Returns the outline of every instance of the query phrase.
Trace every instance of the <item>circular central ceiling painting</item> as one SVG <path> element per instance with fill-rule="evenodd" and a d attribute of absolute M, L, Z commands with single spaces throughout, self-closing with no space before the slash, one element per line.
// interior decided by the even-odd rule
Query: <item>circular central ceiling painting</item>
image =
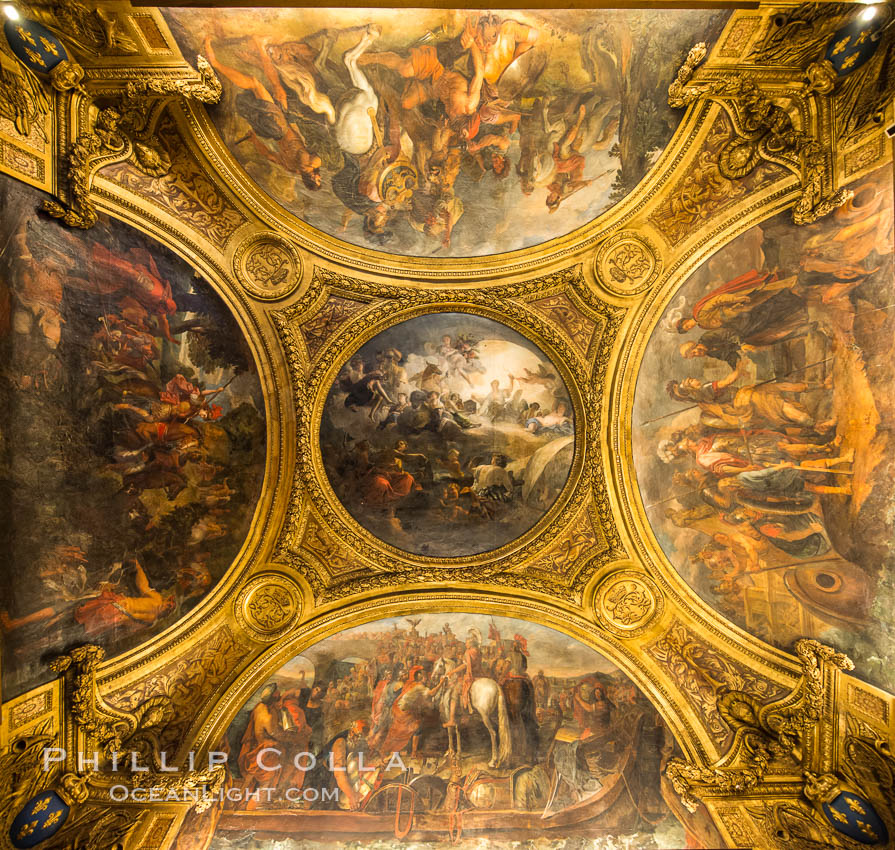
<path fill-rule="evenodd" d="M 306 223 L 355 245 L 410 256 L 471 257 L 522 249 L 564 235 L 590 221 L 628 193 L 640 181 L 672 135 L 681 115 L 667 106 L 667 89 L 693 42 L 713 39 L 727 13 L 674 10 L 583 10 L 503 11 L 499 15 L 444 9 L 169 9 L 164 12 L 186 57 L 206 56 L 224 86 L 223 98 L 209 112 L 231 153 L 265 192 Z"/>
<path fill-rule="evenodd" d="M 411 318 L 376 335 L 343 366 L 329 392 L 323 414 L 320 438 L 324 468 L 336 496 L 362 526 L 393 547 L 415 554 L 443 558 L 468 556 L 495 550 L 530 530 L 555 502 L 568 478 L 574 457 L 575 425 L 568 389 L 555 366 L 539 348 L 517 332 L 491 319 L 460 313 L 440 313 Z"/>

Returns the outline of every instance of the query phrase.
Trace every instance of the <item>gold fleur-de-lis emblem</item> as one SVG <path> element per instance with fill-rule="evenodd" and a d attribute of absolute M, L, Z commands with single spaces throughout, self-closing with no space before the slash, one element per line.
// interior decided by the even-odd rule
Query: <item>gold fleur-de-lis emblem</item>
<path fill-rule="evenodd" d="M 63 812 L 59 808 L 49 815 L 43 825 L 45 828 L 54 826 L 62 817 Z"/>
<path fill-rule="evenodd" d="M 26 47 L 25 46 L 24 50 L 30 60 L 35 64 L 45 67 L 45 63 L 42 57 L 37 53 Z"/>
<path fill-rule="evenodd" d="M 830 809 L 830 813 L 834 819 L 841 823 L 846 824 L 848 823 L 848 817 L 844 814 L 834 809 Z"/>
<path fill-rule="evenodd" d="M 869 824 L 863 821 L 858 820 L 857 823 L 858 828 L 866 835 L 873 840 L 876 841 L 878 837 L 876 833 Z"/>
<path fill-rule="evenodd" d="M 852 67 L 857 61 L 860 55 L 858 52 L 856 52 L 851 54 L 842 61 L 841 66 L 842 69 L 848 69 Z"/>
<path fill-rule="evenodd" d="M 50 803 L 50 797 L 45 797 L 35 803 L 31 811 L 32 814 L 37 814 L 44 811 L 49 807 Z"/>
<path fill-rule="evenodd" d="M 24 824 L 17 835 L 17 839 L 21 840 L 33 834 L 38 826 L 38 821 L 36 820 L 31 822 Z"/>
<path fill-rule="evenodd" d="M 45 37 L 41 35 L 40 41 L 45 50 L 55 56 L 59 55 L 56 45 Z"/>
<path fill-rule="evenodd" d="M 845 51 L 850 39 L 850 36 L 846 36 L 838 42 L 837 42 L 833 49 L 831 53 L 832 56 L 835 56 Z"/>
<path fill-rule="evenodd" d="M 36 43 L 31 33 L 22 26 L 17 27 L 17 32 L 20 38 L 26 43 L 32 46 L 37 47 Z"/>
<path fill-rule="evenodd" d="M 866 814 L 865 808 L 861 805 L 860 801 L 852 797 L 845 796 L 845 801 L 851 810 L 859 814 Z"/>
<path fill-rule="evenodd" d="M 861 45 L 869 38 L 871 34 L 871 30 L 863 30 L 857 37 L 855 42 L 855 46 Z"/>

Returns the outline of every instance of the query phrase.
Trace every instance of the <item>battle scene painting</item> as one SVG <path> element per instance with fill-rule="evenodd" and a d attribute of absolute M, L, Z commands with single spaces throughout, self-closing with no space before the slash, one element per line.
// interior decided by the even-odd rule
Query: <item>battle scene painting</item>
<path fill-rule="evenodd" d="M 586 223 L 631 191 L 667 144 L 682 115 L 667 105 L 667 89 L 692 44 L 715 39 L 728 13 L 678 10 L 563 10 L 480 12 L 425 9 L 401 10 L 279 9 L 225 10 L 170 8 L 163 12 L 186 58 L 205 55 L 224 84 L 223 101 L 209 112 L 231 153 L 263 190 L 306 223 L 356 245 L 412 256 L 477 256 L 525 248 L 568 233 Z"/>
<path fill-rule="evenodd" d="M 707 602 L 752 633 L 786 650 L 800 637 L 815 637 L 846 651 L 856 662 L 857 674 L 890 690 L 895 689 L 895 657 L 891 638 L 895 608 L 893 502 L 895 494 L 895 445 L 891 437 L 895 400 L 895 362 L 892 358 L 895 292 L 892 250 L 893 202 L 891 174 L 882 170 L 852 186 L 855 198 L 811 226 L 796 227 L 785 212 L 745 232 L 704 264 L 675 295 L 653 333 L 640 369 L 632 424 L 635 467 L 647 516 L 669 561 Z"/>
<path fill-rule="evenodd" d="M 3 694 L 7 698 L 52 675 L 46 662 L 71 644 L 97 643 L 113 654 L 133 646 L 168 627 L 206 595 L 235 557 L 247 532 L 261 484 L 265 454 L 264 408 L 253 358 L 233 317 L 211 288 L 170 252 L 122 224 L 103 219 L 88 232 L 68 230 L 38 212 L 41 194 L 5 178 L 0 183 L 0 294 L 2 330 L 0 385 L 0 487 L 3 590 L 0 618 L 4 641 Z"/>
<path fill-rule="evenodd" d="M 575 454 L 575 420 L 568 389 L 556 366 L 531 341 L 504 325 L 487 318 L 461 313 L 436 313 L 409 319 L 379 333 L 346 362 L 334 382 L 324 407 L 320 438 L 323 461 L 330 483 L 338 499 L 364 528 L 400 550 L 433 557 L 460 557 L 494 550 L 527 532 L 548 511 L 566 484 Z"/>
<path fill-rule="evenodd" d="M 360 625 L 317 643 L 289 661 L 263 684 L 236 716 L 218 749 L 229 753 L 230 792 L 221 804 L 212 850 L 235 848 L 309 850 L 347 846 L 448 848 L 520 847 L 519 841 L 559 850 L 575 835 L 575 846 L 605 849 L 721 846 L 706 816 L 687 814 L 662 774 L 667 759 L 679 751 L 670 732 L 650 702 L 620 670 L 596 651 L 550 628 L 515 619 L 466 613 L 419 614 Z"/>

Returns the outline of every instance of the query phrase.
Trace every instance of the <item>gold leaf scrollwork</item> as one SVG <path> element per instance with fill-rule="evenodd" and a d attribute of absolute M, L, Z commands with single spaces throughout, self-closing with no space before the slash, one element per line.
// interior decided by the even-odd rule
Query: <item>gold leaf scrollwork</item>
<path fill-rule="evenodd" d="M 138 53 L 137 43 L 123 32 L 119 19 L 103 9 L 95 8 L 78 0 L 21 0 L 17 4 L 27 17 L 40 22 L 79 52 L 92 57 L 109 53 L 122 54 Z"/>
<path fill-rule="evenodd" d="M 104 760 L 96 767 L 79 765 L 67 785 L 72 789 L 90 786 L 102 789 L 112 783 L 150 787 L 179 792 L 203 788 L 206 792 L 195 803 L 198 811 L 210 805 L 209 795 L 224 785 L 226 771 L 220 765 L 204 770 L 187 770 L 171 774 L 161 753 L 160 735 L 174 715 L 174 702 L 168 694 L 157 694 L 142 700 L 129 710 L 122 710 L 111 705 L 100 695 L 96 680 L 97 667 L 104 658 L 104 649 L 94 645 L 84 645 L 53 661 L 50 668 L 64 676 L 68 718 L 79 752 L 98 752 Z M 148 772 L 113 772 L 119 756 L 123 752 L 134 753 L 141 763 L 149 768 Z M 102 798 L 108 807 L 108 797 Z"/>
<path fill-rule="evenodd" d="M 734 733 L 731 745 L 720 761 L 710 766 L 698 765 L 676 758 L 669 760 L 665 773 L 687 809 L 695 811 L 701 797 L 733 796 L 755 789 L 763 780 L 772 761 L 790 758 L 797 766 L 802 764 L 808 735 L 815 726 L 827 719 L 828 708 L 826 701 L 827 678 L 833 671 L 853 669 L 852 663 L 846 656 L 816 641 L 803 639 L 796 644 L 796 653 L 802 664 L 802 678 L 794 690 L 782 699 L 763 705 L 753 696 L 740 690 L 717 688 L 717 711 Z M 838 785 L 834 776 L 813 774 L 805 767 L 804 772 L 804 795 L 825 799 Z"/>
<path fill-rule="evenodd" d="M 645 291 L 657 277 L 660 271 L 660 265 L 655 247 L 642 236 L 632 233 L 621 233 L 607 240 L 598 251 L 595 263 L 595 272 L 598 280 L 610 293 L 622 296 L 633 296 Z"/>
<path fill-rule="evenodd" d="M 796 128 L 788 112 L 776 104 L 760 86 L 754 75 L 744 72 L 737 72 L 723 78 L 693 79 L 699 65 L 706 56 L 706 44 L 700 43 L 691 49 L 668 93 L 668 103 L 674 107 L 684 107 L 701 100 L 710 100 L 721 104 L 733 121 L 738 136 L 725 145 L 719 155 L 718 162 L 721 175 L 729 179 L 739 179 L 752 172 L 762 160 L 783 165 L 798 176 L 801 184 L 801 194 L 793 209 L 793 221 L 797 224 L 809 224 L 839 207 L 854 195 L 850 190 L 834 188 L 830 162 L 823 146 L 817 138 Z M 824 96 L 816 92 L 806 94 L 813 97 Z"/>
<path fill-rule="evenodd" d="M 291 628 L 298 618 L 301 610 L 300 591 L 293 581 L 282 575 L 273 573 L 256 577 L 243 590 L 237 599 L 235 607 L 235 616 L 242 627 L 257 639 L 265 641 L 275 640 Z"/>
<path fill-rule="evenodd" d="M 83 847 L 110 848 L 128 840 L 142 817 L 141 807 L 110 804 L 109 791 L 113 785 L 158 789 L 162 798 L 172 791 L 180 799 L 191 800 L 196 811 L 205 811 L 224 784 L 226 772 L 221 764 L 209 769 L 169 772 L 172 766 L 160 757 L 158 732 L 170 719 L 173 704 L 169 696 L 157 695 L 142 700 L 131 710 L 121 710 L 109 704 L 99 693 L 95 673 L 105 653 L 99 646 L 84 645 L 53 661 L 50 668 L 63 676 L 64 709 L 61 734 L 50 734 L 50 721 L 30 736 L 15 739 L 0 757 L 0 835 L 8 836 L 11 823 L 36 795 L 52 790 L 69 809 L 51 812 L 47 821 L 62 821 L 61 829 L 41 845 L 56 850 L 72 850 Z M 47 747 L 59 747 L 62 739 L 68 752 L 61 771 L 44 768 L 43 755 Z M 117 768 L 118 758 L 124 752 L 130 753 L 149 769 L 139 772 Z M 48 805 L 36 802 L 34 812 L 48 810 Z M 80 757 L 93 752 L 97 759 Z"/>
<path fill-rule="evenodd" d="M 154 126 L 166 102 L 173 98 L 191 99 L 206 103 L 218 102 L 222 90 L 220 82 L 205 59 L 199 55 L 197 62 L 198 73 L 191 76 L 172 78 L 166 75 L 156 76 L 150 73 L 141 79 L 129 81 L 119 95 L 117 104 L 99 109 L 91 129 L 80 134 L 67 152 L 66 163 L 69 204 L 65 205 L 53 200 L 43 203 L 43 209 L 70 227 L 91 228 L 97 221 L 96 207 L 91 195 L 93 175 L 102 167 L 118 162 L 129 161 L 146 174 L 156 177 L 166 174 L 171 169 L 171 159 L 155 134 Z"/>

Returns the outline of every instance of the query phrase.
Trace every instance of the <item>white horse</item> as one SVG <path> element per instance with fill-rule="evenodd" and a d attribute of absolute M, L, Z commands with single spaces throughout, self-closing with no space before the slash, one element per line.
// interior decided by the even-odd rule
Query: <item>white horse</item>
<path fill-rule="evenodd" d="M 495 680 L 487 677 L 480 677 L 473 680 L 468 694 L 470 707 L 478 713 L 491 739 L 491 759 L 488 764 L 489 768 L 498 767 L 510 761 L 512 740 L 505 697 L 501 688 Z M 446 688 L 439 697 L 437 704 L 442 722 L 447 722 L 450 717 L 452 696 L 451 688 Z M 459 725 L 453 727 L 446 727 L 448 732 L 448 752 L 459 756 L 461 751 Z M 457 662 L 440 657 L 433 667 L 433 677 L 440 679 L 448 669 L 448 665 L 456 666 Z M 463 708 L 458 707 L 457 715 Z M 456 738 L 456 748 L 454 748 L 454 738 Z"/>
<path fill-rule="evenodd" d="M 352 92 L 339 106 L 335 129 L 336 140 L 340 148 L 350 154 L 359 155 L 367 153 L 374 144 L 374 131 L 372 123 L 378 110 L 379 100 L 372 86 L 357 64 L 358 59 L 381 34 L 381 29 L 375 25 L 370 25 L 365 30 L 358 44 L 344 54 L 343 60 L 354 88 Z"/>

